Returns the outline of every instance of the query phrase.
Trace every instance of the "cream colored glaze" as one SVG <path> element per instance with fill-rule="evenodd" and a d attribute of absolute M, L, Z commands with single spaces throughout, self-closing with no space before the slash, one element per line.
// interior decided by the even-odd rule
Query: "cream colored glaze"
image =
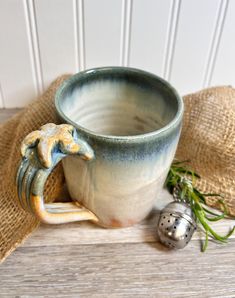
<path fill-rule="evenodd" d="M 110 149 L 109 158 L 104 155 L 101 148 L 98 156 L 88 163 L 75 156 L 70 156 L 63 160 L 64 171 L 69 191 L 73 200 L 78 201 L 95 214 L 99 219 L 99 224 L 106 226 L 128 226 L 140 221 L 149 213 L 153 206 L 159 192 L 162 188 L 171 163 L 173 159 L 178 141 L 177 136 L 173 144 L 166 144 L 165 152 L 159 152 L 157 147 L 155 155 L 148 156 L 148 152 L 143 152 L 144 157 L 140 159 L 130 155 L 126 160 L 120 160 Z M 155 131 L 169 123 L 174 117 L 176 112 L 159 93 L 130 84 L 118 81 L 104 80 L 82 86 L 75 87 L 62 102 L 61 107 L 66 116 L 81 126 L 98 134 L 117 136 L 126 136 L 137 135 Z M 121 144 L 117 144 L 122 151 Z M 107 140 L 104 139 L 104 147 Z"/>
<path fill-rule="evenodd" d="M 62 108 L 65 115 L 78 124 L 96 133 L 111 135 L 133 135 L 145 133 L 157 130 L 167 124 L 174 117 L 174 113 L 169 107 L 161 96 L 160 94 L 154 94 L 151 92 L 125 83 L 114 81 L 101 81 L 80 87 L 69 94 L 68 101 L 65 99 L 62 103 Z"/>
<path fill-rule="evenodd" d="M 78 201 L 94 213 L 99 219 L 100 224 L 106 226 L 128 226 L 140 221 L 150 212 L 158 195 L 162 188 L 176 149 L 176 144 L 172 144 L 170 148 L 161 154 L 157 154 L 156 159 L 151 159 L 132 162 L 125 162 L 96 159 L 90 162 L 86 162 L 74 156 L 70 156 L 63 160 L 63 163 L 66 181 L 72 199 Z"/>

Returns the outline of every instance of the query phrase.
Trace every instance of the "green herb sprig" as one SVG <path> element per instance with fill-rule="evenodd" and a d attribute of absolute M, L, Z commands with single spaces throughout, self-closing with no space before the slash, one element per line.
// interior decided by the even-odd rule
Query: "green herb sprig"
<path fill-rule="evenodd" d="M 226 243 L 228 239 L 232 234 L 235 230 L 235 226 L 224 236 L 220 235 L 213 230 L 209 224 L 209 222 L 221 220 L 229 217 L 226 205 L 223 200 L 223 196 L 219 194 L 213 193 L 202 193 L 195 187 L 195 183 L 196 179 L 200 179 L 200 176 L 188 167 L 186 163 L 190 161 L 175 161 L 171 166 L 170 170 L 167 177 L 165 184 L 169 192 L 179 200 L 188 203 L 192 209 L 194 213 L 197 223 L 204 229 L 206 237 L 202 249 L 203 253 L 207 249 L 209 237 L 216 241 L 220 243 Z M 218 197 L 218 202 L 221 206 L 224 211 L 219 213 L 209 210 L 206 206 L 206 197 L 210 196 Z"/>

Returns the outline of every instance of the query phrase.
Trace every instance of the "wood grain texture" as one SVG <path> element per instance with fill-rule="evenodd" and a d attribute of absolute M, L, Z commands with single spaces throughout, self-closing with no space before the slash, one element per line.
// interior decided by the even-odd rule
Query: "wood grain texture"
<path fill-rule="evenodd" d="M 50 247 L 21 247 L 3 263 L 0 269 L 0 284 L 2 297 L 13 296 L 39 297 L 145 297 L 235 297 L 234 274 L 235 255 L 234 250 L 234 242 L 225 247 L 215 246 L 206 254 L 199 253 L 199 246 L 197 242 L 191 242 L 188 247 L 183 250 L 170 252 L 157 243 L 135 243 L 88 245 L 62 245 Z"/>
<path fill-rule="evenodd" d="M 156 232 L 157 210 L 169 201 L 169 196 L 163 193 L 164 202 L 160 201 L 156 204 L 156 210 L 141 224 L 125 229 L 104 229 L 88 223 L 77 223 L 55 226 L 43 225 L 28 238 L 23 245 L 14 252 L 0 267 L 0 297 L 135 297 L 206 297 L 235 297 L 235 287 L 234 283 L 235 273 L 234 235 L 227 245 L 220 245 L 210 242 L 207 253 L 201 253 L 199 239 L 202 235 L 196 233 L 193 239 L 185 249 L 176 251 L 170 251 L 157 242 Z M 220 223 L 214 223 L 214 227 L 217 231 L 224 232 L 235 223 L 233 220 Z M 5 110 L 0 110 L 0 124 L 19 110 Z"/>

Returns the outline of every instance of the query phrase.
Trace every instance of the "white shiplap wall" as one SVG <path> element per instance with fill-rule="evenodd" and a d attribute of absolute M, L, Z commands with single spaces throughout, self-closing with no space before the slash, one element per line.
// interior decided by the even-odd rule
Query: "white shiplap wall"
<path fill-rule="evenodd" d="M 235 85 L 235 0 L 0 0 L 0 107 L 22 107 L 44 91 L 48 84 L 59 75 L 65 73 L 73 73 L 88 68 L 107 65 L 121 65 L 141 68 L 155 73 L 167 79 L 183 94 L 194 91 L 207 86 L 228 84 Z"/>

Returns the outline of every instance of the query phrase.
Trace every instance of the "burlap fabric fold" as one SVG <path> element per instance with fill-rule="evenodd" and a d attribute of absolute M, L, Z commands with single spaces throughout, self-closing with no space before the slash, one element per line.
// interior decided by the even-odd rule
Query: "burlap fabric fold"
<path fill-rule="evenodd" d="M 224 194 L 227 205 L 231 214 L 235 215 L 235 96 L 235 90 L 231 87 L 214 87 L 184 97 L 185 107 L 185 112 L 182 133 L 177 153 L 179 159 L 190 159 L 193 167 L 203 177 L 197 186 L 204 192 L 215 192 Z M 16 172 L 20 159 L 19 147 L 24 137 L 30 132 L 37 129 L 42 125 L 49 122 L 58 123 L 54 105 L 54 98 L 55 92 L 58 87 L 68 76 L 62 76 L 55 81 L 41 97 L 4 124 L 0 125 L 0 232 L 0 262 L 9 255 L 40 223 L 33 217 L 21 209 L 18 204 L 15 183 L 15 178 Z M 64 179 L 63 172 L 60 164 L 55 171 L 51 174 L 47 182 L 45 190 L 45 200 L 53 200 L 59 195 L 62 190 Z M 208 204 L 215 207 L 215 201 L 210 197 Z"/>

